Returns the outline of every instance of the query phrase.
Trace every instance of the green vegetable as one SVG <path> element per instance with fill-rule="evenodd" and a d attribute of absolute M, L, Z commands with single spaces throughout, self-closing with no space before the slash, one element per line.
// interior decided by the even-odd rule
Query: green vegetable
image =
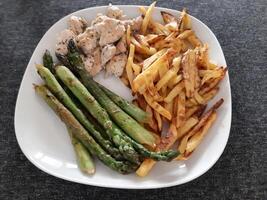
<path fill-rule="evenodd" d="M 48 68 L 51 72 L 54 72 L 54 67 L 53 69 L 54 64 L 53 63 L 53 59 L 49 51 L 47 50 L 46 50 L 43 56 L 43 65 Z"/>
<path fill-rule="evenodd" d="M 74 137 L 71 129 L 69 128 L 68 127 L 68 131 L 71 138 L 71 141 L 73 145 L 76 155 L 78 165 L 81 171 L 87 174 L 94 174 L 95 172 L 95 166 L 90 154 L 88 151 L 80 141 Z"/>
<path fill-rule="evenodd" d="M 85 87 L 74 75 L 69 69 L 63 66 L 56 66 L 56 74 L 63 82 L 73 93 L 80 101 L 82 104 L 89 112 L 105 129 L 109 136 L 122 154 L 124 158 L 134 163 L 140 164 L 139 156 L 132 146 L 132 145 L 127 142 L 123 139 L 121 135 L 123 134 L 121 130 L 112 122 L 108 114 L 99 104 L 95 99 L 88 91 Z"/>
<path fill-rule="evenodd" d="M 145 123 L 150 121 L 151 119 L 151 115 L 150 115 L 138 107 L 111 91 L 100 84 L 97 84 L 113 102 L 128 114 L 136 120 L 141 123 Z"/>
<path fill-rule="evenodd" d="M 50 70 L 45 67 L 41 65 L 36 65 L 37 71 L 40 76 L 45 82 L 50 91 L 69 109 L 78 120 L 96 140 L 103 148 L 115 158 L 118 159 L 122 159 L 122 157 L 118 149 L 114 147 L 110 140 L 104 139 L 99 131 L 96 130 L 94 125 L 89 121 L 82 111 L 77 107 L 69 96 L 64 90 L 61 85 L 50 71 Z"/>
<path fill-rule="evenodd" d="M 153 148 L 156 144 L 156 140 L 154 136 L 147 130 L 143 127 L 135 120 L 127 114 L 119 107 L 101 90 L 96 82 L 86 74 L 81 74 L 82 81 L 91 94 L 94 96 L 104 109 L 108 112 L 111 117 L 119 127 L 120 127 L 132 138 L 139 143 L 145 145 L 147 145 Z"/>
<path fill-rule="evenodd" d="M 99 144 L 95 141 L 93 137 L 90 136 L 86 130 L 79 122 L 69 110 L 62 104 L 59 101 L 49 90 L 46 86 L 41 86 L 35 85 L 35 89 L 36 93 L 42 97 L 46 102 L 54 111 L 66 125 L 71 131 L 72 134 L 88 149 L 90 153 L 96 156 L 106 165 L 112 169 L 118 172 L 123 174 L 127 174 L 132 172 L 138 167 L 127 162 L 117 161 L 103 150 Z"/>

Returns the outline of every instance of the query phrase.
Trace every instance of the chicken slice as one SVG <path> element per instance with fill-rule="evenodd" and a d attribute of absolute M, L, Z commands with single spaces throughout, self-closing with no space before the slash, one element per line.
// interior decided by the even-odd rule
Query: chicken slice
<path fill-rule="evenodd" d="M 94 25 L 99 23 L 103 21 L 107 18 L 107 16 L 102 14 L 103 13 L 98 13 L 95 19 L 91 22 L 91 26 L 95 26 Z"/>
<path fill-rule="evenodd" d="M 103 47 L 101 53 L 101 65 L 104 66 L 116 53 L 116 47 L 113 45 L 107 45 Z"/>
<path fill-rule="evenodd" d="M 102 69 L 101 60 L 101 54 L 100 47 L 98 47 L 94 49 L 91 55 L 93 57 L 94 63 L 92 68 L 89 73 L 90 73 L 90 75 L 94 76 L 99 73 Z"/>
<path fill-rule="evenodd" d="M 114 56 L 106 65 L 106 76 L 108 76 L 112 74 L 113 74 L 118 77 L 121 76 L 124 70 L 125 66 L 127 62 L 127 55 L 125 54 L 121 54 Z"/>
<path fill-rule="evenodd" d="M 141 27 L 143 20 L 142 16 L 139 16 L 133 19 L 128 20 L 124 20 L 122 21 L 126 28 L 129 24 L 130 26 L 132 31 L 138 31 L 142 28 Z"/>
<path fill-rule="evenodd" d="M 107 15 L 108 17 L 118 19 L 122 19 L 123 15 L 123 11 L 116 6 L 114 6 L 111 4 L 109 4 L 109 7 L 107 9 Z"/>
<path fill-rule="evenodd" d="M 83 59 L 84 66 L 87 72 L 90 74 L 91 71 L 93 67 L 94 63 L 94 58 L 90 55 L 87 56 L 81 55 L 82 61 Z"/>
<path fill-rule="evenodd" d="M 122 37 L 126 30 L 124 26 L 121 22 L 121 21 L 107 17 L 103 20 L 103 21 L 94 25 L 95 28 L 97 32 L 100 36 L 99 45 L 101 46 L 105 46 L 106 44 L 110 44 L 115 42 L 119 40 Z"/>
<path fill-rule="evenodd" d="M 126 36 L 124 35 L 119 41 L 116 46 L 116 55 L 123 53 L 125 53 L 127 51 Z"/>
<path fill-rule="evenodd" d="M 96 31 L 93 27 L 88 27 L 85 31 L 84 33 L 78 35 L 77 38 L 77 45 L 86 55 L 90 54 L 93 49 L 97 46 L 98 35 Z"/>
<path fill-rule="evenodd" d="M 75 16 L 71 16 L 69 20 L 68 21 L 68 25 L 70 30 L 74 32 L 76 35 L 80 34 L 84 31 L 87 26 L 87 24 L 86 20 L 80 17 Z"/>
<path fill-rule="evenodd" d="M 68 29 L 63 30 L 58 36 L 57 39 L 58 43 L 56 45 L 56 53 L 60 54 L 65 55 L 68 53 L 68 48 L 67 48 L 69 40 L 72 39 L 76 40 L 75 39 L 76 35 L 70 30 Z"/>

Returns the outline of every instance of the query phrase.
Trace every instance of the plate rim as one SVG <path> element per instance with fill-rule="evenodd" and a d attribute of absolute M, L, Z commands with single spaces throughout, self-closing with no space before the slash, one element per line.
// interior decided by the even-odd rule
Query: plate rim
<path fill-rule="evenodd" d="M 51 26 L 46 31 L 38 42 L 33 52 L 25 69 L 22 77 L 17 95 L 15 107 L 14 120 L 14 127 L 16 139 L 22 152 L 29 161 L 40 170 L 41 170 L 49 175 L 68 181 L 86 185 L 101 187 L 105 188 L 126 189 L 151 189 L 164 188 L 182 185 L 189 182 L 194 180 L 199 177 L 203 175 L 212 168 L 222 155 L 228 143 L 232 122 L 232 100 L 231 85 L 228 70 L 225 77 L 229 83 L 229 95 L 230 93 L 229 100 L 229 125 L 228 132 L 225 145 L 224 146 L 218 154 L 218 157 L 211 163 L 209 167 L 192 177 L 186 178 L 181 182 L 178 183 L 177 181 L 169 183 L 165 183 L 160 185 L 144 186 L 140 187 L 126 186 L 127 187 L 121 186 L 114 186 L 99 182 L 90 182 L 80 181 L 54 172 L 49 170 L 41 165 L 33 159 L 32 159 L 30 155 L 26 153 L 22 147 L 21 143 L 19 142 L 16 125 L 18 120 L 17 113 L 19 97 L 21 96 L 21 92 L 22 84 L 25 78 L 28 67 L 31 62 L 33 58 L 33 54 L 43 39 L 52 28 L 56 26 L 62 20 L 78 13 L 87 10 L 91 10 L 95 8 L 99 9 L 108 7 L 108 5 L 101 6 L 97 6 L 89 7 L 77 10 L 62 17 L 58 20 Z M 219 45 L 219 47 L 222 53 L 223 58 L 227 67 L 227 63 L 221 45 L 218 40 L 216 36 L 210 28 L 203 22 L 197 18 L 190 14 L 188 15 L 195 20 L 207 29 L 208 29 L 210 33 L 214 38 Z M 124 5 L 120 4 L 118 5 L 114 5 L 120 8 L 137 8 L 140 6 L 149 7 L 145 5 Z M 181 13 L 181 11 L 164 7 L 156 6 L 155 9 L 164 10 L 168 12 L 172 12 Z"/>

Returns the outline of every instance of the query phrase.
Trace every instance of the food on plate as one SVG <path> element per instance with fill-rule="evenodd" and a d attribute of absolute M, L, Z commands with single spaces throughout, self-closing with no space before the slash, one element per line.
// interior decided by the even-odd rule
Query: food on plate
<path fill-rule="evenodd" d="M 122 174 L 127 174 L 135 171 L 138 176 L 145 177 L 158 161 L 185 160 L 194 152 L 216 120 L 218 108 L 223 104 L 223 98 L 218 101 L 206 111 L 208 102 L 215 97 L 219 90 L 219 84 L 227 72 L 227 68 L 216 65 L 209 60 L 208 45 L 202 42 L 192 28 L 190 17 L 184 8 L 179 17 L 161 10 L 163 25 L 152 18 L 156 1 L 147 8 L 140 6 L 140 16 L 128 20 L 122 10 L 115 6 L 109 5 L 105 14 L 98 13 L 96 18 L 90 22 L 80 16 L 71 16 L 68 21 L 68 28 L 59 33 L 55 53 L 59 62 L 55 64 L 49 51 L 44 52 L 43 65 L 36 65 L 37 71 L 46 85 L 34 85 L 35 90 L 57 114 L 66 125 L 75 151 L 79 168 L 87 174 L 93 174 L 96 170 L 91 156 L 95 156 L 110 168 Z M 97 82 L 92 78 L 102 71 L 107 76 L 117 76 L 130 89 L 134 97 L 133 103 L 129 102 Z M 167 128 L 167 134 L 162 133 Z"/>

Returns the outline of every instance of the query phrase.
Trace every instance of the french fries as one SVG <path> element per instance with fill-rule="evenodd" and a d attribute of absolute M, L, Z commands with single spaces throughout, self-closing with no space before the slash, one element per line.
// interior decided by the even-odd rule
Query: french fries
<path fill-rule="evenodd" d="M 147 30 L 148 25 L 151 19 L 151 14 L 152 16 L 153 9 L 155 6 L 156 2 L 153 2 L 149 7 L 145 14 L 143 22 L 141 26 L 141 33 L 145 35 L 145 34 Z"/>
<path fill-rule="evenodd" d="M 148 8 L 140 7 L 140 11 L 143 18 L 140 31 L 132 33 L 128 26 L 126 33 L 126 39 L 127 43 L 130 47 L 127 65 L 125 71 L 121 77 L 122 81 L 131 88 L 133 92 L 137 97 L 133 102 L 141 108 L 152 115 L 152 120 L 144 126 L 158 134 L 163 130 L 163 122 L 169 123 L 169 129 L 167 135 L 161 137 L 156 149 L 157 151 L 166 150 L 172 147 L 174 143 L 178 141 L 178 149 L 181 154 L 175 159 L 180 160 L 186 160 L 198 146 L 216 119 L 216 110 L 222 104 L 223 100 L 219 101 L 205 113 L 208 102 L 219 92 L 219 84 L 227 72 L 227 68 L 219 67 L 210 60 L 208 52 L 209 50 L 208 44 L 203 44 L 192 27 L 191 20 L 185 8 L 181 13 L 179 17 L 164 11 L 161 14 L 164 24 L 158 22 L 152 18 L 152 13 L 155 6 L 155 1 Z M 136 172 L 139 176 L 143 176 L 147 175 L 157 161 L 149 159 L 145 159 Z"/>

